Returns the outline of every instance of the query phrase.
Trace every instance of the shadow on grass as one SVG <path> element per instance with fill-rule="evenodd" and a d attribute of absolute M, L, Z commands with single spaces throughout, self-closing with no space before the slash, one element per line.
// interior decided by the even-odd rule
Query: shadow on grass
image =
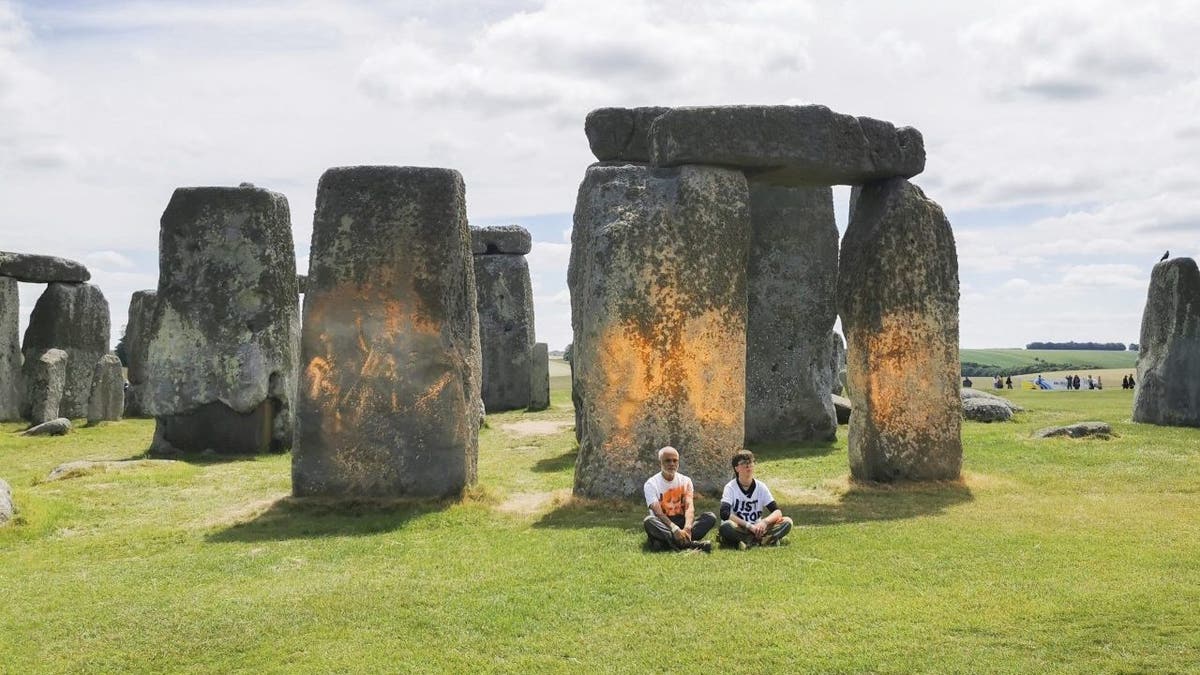
<path fill-rule="evenodd" d="M 551 473 L 569 470 L 573 471 L 576 463 L 579 448 L 575 447 L 574 448 L 556 457 L 548 458 L 539 460 L 533 465 L 532 471 L 540 473 Z"/>
<path fill-rule="evenodd" d="M 754 453 L 756 459 L 768 461 L 773 460 L 813 457 L 820 457 L 828 455 L 835 451 L 838 447 L 836 441 L 811 441 L 800 443 L 778 443 L 774 442 L 753 444 L 747 447 Z"/>
<path fill-rule="evenodd" d="M 841 495 L 835 503 L 800 503 L 781 504 L 781 509 L 799 525 L 820 526 L 914 518 L 938 514 L 954 506 L 972 501 L 973 496 L 969 488 L 960 482 L 920 483 L 894 485 L 851 483 L 849 489 Z"/>
<path fill-rule="evenodd" d="M 448 500 L 423 502 L 409 501 L 378 502 L 372 501 L 337 501 L 308 499 L 282 498 L 252 520 L 234 525 L 224 530 L 208 535 L 205 540 L 215 543 L 277 541 L 338 536 L 365 536 L 396 530 L 412 519 L 446 509 L 455 502 Z"/>
<path fill-rule="evenodd" d="M 866 522 L 906 519 L 938 514 L 949 508 L 972 501 L 973 497 L 968 487 L 958 482 L 886 485 L 854 482 L 831 503 L 784 503 L 779 505 L 784 514 L 792 517 L 798 526 L 824 526 Z M 534 528 L 597 528 L 638 529 L 648 509 L 639 501 L 610 501 L 573 498 L 568 502 L 549 512 L 534 524 Z M 707 510 L 709 499 L 700 504 L 698 499 L 697 513 Z"/>

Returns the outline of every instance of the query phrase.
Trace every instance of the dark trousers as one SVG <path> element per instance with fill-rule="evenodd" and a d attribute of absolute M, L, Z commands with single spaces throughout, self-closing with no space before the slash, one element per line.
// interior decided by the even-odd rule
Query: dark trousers
<path fill-rule="evenodd" d="M 664 543 L 673 548 L 680 548 L 672 535 L 672 530 L 657 517 L 653 515 L 649 515 L 644 519 L 643 524 L 649 539 Z M 717 523 L 717 518 L 713 512 L 705 512 L 696 517 L 693 522 L 692 541 L 697 542 L 703 539 L 707 534 Z M 685 525 L 685 517 L 681 516 L 668 516 L 671 521 L 681 528 Z"/>
<path fill-rule="evenodd" d="M 719 531 L 719 538 L 724 545 L 735 546 L 740 542 L 752 545 L 756 543 L 752 534 L 748 531 L 741 529 L 731 521 L 722 521 Z M 791 518 L 785 518 L 766 530 L 763 536 L 769 536 L 773 542 L 783 539 L 790 531 L 793 524 Z"/>

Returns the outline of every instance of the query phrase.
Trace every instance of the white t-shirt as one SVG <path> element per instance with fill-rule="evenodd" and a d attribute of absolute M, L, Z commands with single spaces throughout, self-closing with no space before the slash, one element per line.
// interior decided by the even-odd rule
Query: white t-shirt
<path fill-rule="evenodd" d="M 687 497 L 693 496 L 693 484 L 690 478 L 677 472 L 671 481 L 664 480 L 661 471 L 648 479 L 644 485 L 644 495 L 648 506 L 657 502 L 666 516 L 684 516 L 686 511 Z"/>
<path fill-rule="evenodd" d="M 731 512 L 750 524 L 754 524 L 762 517 L 765 509 L 775 501 L 767 485 L 754 479 L 748 493 L 742 489 L 737 480 L 733 479 L 724 488 L 721 500 L 723 504 L 730 504 Z"/>

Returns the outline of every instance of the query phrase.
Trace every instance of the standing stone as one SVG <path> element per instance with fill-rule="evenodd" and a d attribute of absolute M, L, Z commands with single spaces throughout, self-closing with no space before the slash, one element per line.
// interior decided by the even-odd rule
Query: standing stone
<path fill-rule="evenodd" d="M 108 303 L 99 288 L 93 284 L 55 283 L 49 284 L 37 301 L 29 319 L 22 348 L 26 365 L 31 361 L 32 356 L 54 348 L 64 350 L 69 356 L 59 412 L 62 417 L 75 418 L 86 416 L 95 362 L 110 350 L 110 315 Z"/>
<path fill-rule="evenodd" d="M 37 354 L 27 355 L 24 372 L 25 392 L 23 400 L 28 408 L 24 417 L 34 426 L 59 417 L 70 356 L 61 349 L 49 349 Z"/>
<path fill-rule="evenodd" d="M 837 315 L 835 304 L 838 249 L 838 237 L 831 187 L 780 187 L 753 182 L 749 183 L 752 238 L 747 271 L 748 313 L 746 336 L 746 396 L 745 439 L 747 443 L 834 440 L 838 423 L 831 396 L 835 374 L 829 370 L 829 335 Z"/>
<path fill-rule="evenodd" d="M 254 187 L 197 187 L 176 189 L 161 218 L 159 281 L 145 364 L 144 411 L 156 418 L 155 452 L 214 450 L 219 453 L 236 454 L 286 450 L 292 446 L 299 329 L 295 259 L 288 203 L 283 195 Z"/>
<path fill-rule="evenodd" d="M 872 481 L 958 479 L 962 457 L 958 338 L 958 268 L 953 232 L 940 207 L 905 179 L 891 179 L 864 185 L 843 240 L 838 283 L 838 304 L 847 340 L 849 389 L 853 410 L 849 423 L 849 454 L 852 477 Z"/>
<path fill-rule="evenodd" d="M 532 411 L 546 410 L 550 406 L 549 389 L 549 364 L 548 345 L 544 343 L 535 343 L 532 351 L 530 369 L 530 400 L 528 409 Z"/>
<path fill-rule="evenodd" d="M 15 421 L 21 419 L 20 409 L 22 356 L 20 347 L 19 320 L 20 316 L 18 282 L 13 278 L 0 276 L 0 421 Z"/>
<path fill-rule="evenodd" d="M 1200 426 L 1200 272 L 1194 259 L 1183 257 L 1160 262 L 1153 269 L 1141 326 L 1140 348 L 1137 366 L 1137 385 L 1133 401 L 1133 421 L 1169 426 Z"/>
<path fill-rule="evenodd" d="M 518 228 L 524 235 L 524 245 L 498 246 L 496 240 L 504 242 L 502 231 L 499 236 L 489 228 L 472 229 L 475 276 L 479 317 L 479 334 L 482 356 L 482 397 L 487 410 L 493 412 L 527 408 L 530 404 L 531 351 L 534 344 L 534 323 L 533 300 L 529 269 L 524 255 L 505 251 L 528 251 L 529 234 L 522 228 Z"/>
<path fill-rule="evenodd" d="M 845 391 L 842 375 L 845 371 L 846 361 L 846 351 L 843 337 L 837 331 L 829 331 L 829 350 L 831 381 L 831 394 L 840 395 Z"/>
<path fill-rule="evenodd" d="M 115 354 L 107 354 L 95 363 L 91 393 L 89 399 L 87 421 L 90 426 L 105 421 L 116 421 L 121 419 L 124 408 L 124 378 L 121 361 Z"/>
<path fill-rule="evenodd" d="M 125 335 L 128 387 L 125 396 L 125 409 L 124 413 L 126 417 L 142 417 L 146 415 L 144 402 L 145 392 L 150 379 L 147 364 L 150 334 L 157 302 L 157 292 L 153 290 L 143 290 L 132 293 L 129 307 Z"/>
<path fill-rule="evenodd" d="M 75 261 L 52 256 L 5 252 L 0 251 L 0 276 L 10 277 L 20 281 L 34 283 L 49 283 L 56 282 L 79 283 L 90 281 L 91 274 L 84 265 Z"/>
<path fill-rule="evenodd" d="M 476 480 L 481 366 L 475 283 L 462 177 L 457 171 L 435 168 L 368 166 L 328 169 L 319 181 L 310 256 L 309 285 L 304 304 L 298 444 L 293 456 L 293 490 L 295 495 L 352 498 L 426 497 L 456 494 Z"/>
<path fill-rule="evenodd" d="M 643 482 L 658 470 L 657 449 L 670 444 L 681 451 L 681 471 L 692 478 L 698 491 L 715 492 L 730 478 L 729 459 L 742 445 L 744 433 L 746 341 L 746 264 L 750 241 L 749 190 L 741 171 L 692 165 L 666 170 L 634 165 L 612 166 L 592 165 L 581 184 L 576 205 L 568 279 L 572 302 L 573 345 L 572 354 L 573 385 L 579 397 L 577 432 L 581 440 L 574 485 L 575 494 L 588 497 L 627 497 L 641 494 Z"/>

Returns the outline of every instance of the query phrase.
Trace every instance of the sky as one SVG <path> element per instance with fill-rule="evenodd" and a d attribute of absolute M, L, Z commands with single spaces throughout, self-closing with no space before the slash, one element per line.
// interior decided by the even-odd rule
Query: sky
<path fill-rule="evenodd" d="M 575 197 L 591 156 L 583 129 L 586 112 L 604 106 L 823 103 L 838 112 L 875 117 L 922 130 L 927 154 L 926 170 L 912 180 L 947 212 L 956 235 L 961 281 L 961 345 L 966 348 L 1019 347 L 1031 341 L 1136 342 L 1151 268 L 1161 255 L 1200 257 L 1200 62 L 1194 44 L 1200 29 L 1200 2 L 806 2 L 799 0 L 411 1 L 407 2 L 0 0 L 0 249 L 66 257 L 86 263 L 111 305 L 114 343 L 124 329 L 131 292 L 156 286 L 159 218 L 176 186 L 256 184 L 285 194 L 290 204 L 299 270 L 306 271 L 317 180 L 328 167 L 367 164 L 450 167 L 463 173 L 471 225 L 520 224 L 534 235 L 530 260 L 538 339 L 559 350 L 572 340 L 566 274 Z M 21 314 L 27 318 L 43 286 L 21 284 Z M 840 229 L 844 231 L 848 188 L 834 188 Z"/>

